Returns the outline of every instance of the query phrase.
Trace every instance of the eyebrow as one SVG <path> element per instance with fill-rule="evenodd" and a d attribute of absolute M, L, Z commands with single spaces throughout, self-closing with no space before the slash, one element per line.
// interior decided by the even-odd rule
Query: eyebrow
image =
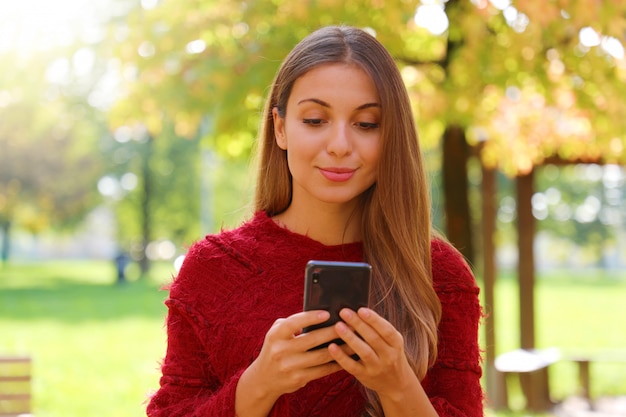
<path fill-rule="evenodd" d="M 300 100 L 297 104 L 299 105 L 308 102 L 312 102 L 320 105 L 324 107 L 331 108 L 332 106 L 328 103 L 322 100 L 315 98 L 308 98 L 306 99 Z M 369 108 L 376 107 L 381 108 L 380 104 L 373 102 L 371 103 L 366 103 L 361 105 L 356 108 L 356 110 L 361 110 Z"/>

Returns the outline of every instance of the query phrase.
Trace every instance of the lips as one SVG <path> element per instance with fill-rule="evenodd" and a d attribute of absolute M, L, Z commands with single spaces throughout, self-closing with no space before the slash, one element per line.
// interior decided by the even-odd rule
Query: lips
<path fill-rule="evenodd" d="M 349 180 L 353 176 L 356 171 L 355 169 L 347 168 L 336 168 L 333 167 L 329 168 L 320 168 L 320 173 L 327 179 L 334 182 L 343 182 Z"/>

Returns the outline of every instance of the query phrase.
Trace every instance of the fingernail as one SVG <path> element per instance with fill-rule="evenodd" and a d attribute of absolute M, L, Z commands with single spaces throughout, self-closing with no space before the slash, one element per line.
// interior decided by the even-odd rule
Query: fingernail
<path fill-rule="evenodd" d="M 327 311 L 320 311 L 318 314 L 318 318 L 321 319 L 328 319 L 330 317 L 330 313 Z"/>
<path fill-rule="evenodd" d="M 348 319 L 352 317 L 353 316 L 353 312 L 349 309 L 345 308 L 341 310 L 340 314 L 344 319 Z"/>

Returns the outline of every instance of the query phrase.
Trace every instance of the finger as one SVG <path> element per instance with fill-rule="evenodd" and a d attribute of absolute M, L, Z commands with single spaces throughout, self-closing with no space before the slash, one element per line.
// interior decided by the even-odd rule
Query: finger
<path fill-rule="evenodd" d="M 348 332 L 340 326 L 336 326 L 337 330 L 341 338 L 345 340 L 348 343 L 350 339 L 358 343 L 358 338 L 364 339 L 367 343 L 371 344 L 376 343 L 376 339 L 380 340 L 380 336 L 376 330 L 368 323 L 364 320 L 355 312 L 349 309 L 341 309 L 340 315 L 344 322 L 350 327 L 352 331 Z M 354 336 L 350 335 L 352 332 Z"/>
<path fill-rule="evenodd" d="M 403 347 L 403 339 L 401 335 L 393 325 L 374 311 L 367 308 L 360 308 L 358 313 L 345 309 L 340 312 L 341 317 L 356 330 L 359 335 L 377 348 L 382 348 L 386 346 L 391 346 L 397 348 Z"/>
<path fill-rule="evenodd" d="M 326 327 L 314 330 L 304 333 L 300 334 L 296 337 L 297 341 L 297 345 L 299 349 L 306 350 L 310 350 L 318 348 L 321 345 L 327 346 L 329 342 L 340 338 L 333 326 Z"/>
<path fill-rule="evenodd" d="M 346 350 L 345 345 L 340 346 L 332 342 L 328 347 L 328 351 L 330 355 L 339 366 L 343 369 L 349 373 L 353 375 L 357 375 L 363 372 L 364 366 L 360 361 L 360 358 L 354 356 L 354 353 L 350 353 L 349 354 L 350 350 Z"/>
<path fill-rule="evenodd" d="M 394 350 L 404 350 L 404 345 L 403 338 L 397 330 L 386 320 L 371 310 L 367 309 L 363 311 L 360 309 L 358 314 L 349 310 L 341 312 L 342 318 L 352 326 L 356 334 L 352 335 L 346 330 L 337 325 L 337 331 L 341 338 L 353 348 L 360 358 L 370 363 L 388 356 L 392 354 Z"/>
<path fill-rule="evenodd" d="M 358 310 L 357 315 L 373 329 L 377 332 L 384 341 L 391 346 L 396 347 L 404 347 L 404 341 L 400 332 L 388 321 L 373 310 L 363 307 Z"/>
<path fill-rule="evenodd" d="M 347 344 L 343 343 L 344 344 L 338 344 L 339 348 L 348 356 L 355 360 L 359 360 L 359 358 L 355 351 Z"/>
<path fill-rule="evenodd" d="M 278 319 L 272 327 L 279 337 L 288 338 L 301 333 L 302 329 L 306 327 L 322 323 L 326 321 L 330 318 L 330 313 L 323 310 L 315 310 L 311 311 L 301 312 L 292 315 L 285 319 Z"/>
<path fill-rule="evenodd" d="M 370 342 L 363 338 L 347 325 L 342 322 L 337 322 L 335 326 L 336 331 L 339 336 L 349 347 L 358 358 L 370 358 L 371 361 L 376 357 L 376 353 L 370 345 Z"/>
<path fill-rule="evenodd" d="M 341 365 L 333 359 L 321 365 L 314 367 L 310 368 L 310 380 L 315 380 L 336 372 L 342 369 Z M 324 349 L 326 355 L 330 357 L 330 354 Z"/>

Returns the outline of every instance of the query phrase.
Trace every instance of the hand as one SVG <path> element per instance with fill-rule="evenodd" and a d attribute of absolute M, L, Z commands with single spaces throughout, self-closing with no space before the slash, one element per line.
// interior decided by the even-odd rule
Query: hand
<path fill-rule="evenodd" d="M 346 351 L 335 344 L 331 344 L 328 348 L 330 355 L 341 367 L 354 376 L 365 386 L 375 391 L 381 396 L 394 396 L 410 387 L 416 386 L 417 379 L 406 358 L 404 348 L 404 339 L 394 326 L 371 309 L 365 308 L 360 308 L 357 313 L 349 309 L 344 309 L 339 313 L 344 322 L 339 322 L 334 326 L 341 339 L 359 356 L 360 360 L 356 361 L 349 356 Z"/>
<path fill-rule="evenodd" d="M 263 387 L 264 395 L 275 400 L 283 394 L 293 392 L 302 387 L 312 380 L 317 379 L 340 370 L 340 366 L 334 362 L 327 349 L 309 350 L 323 343 L 328 342 L 339 337 L 332 326 L 305 333 L 301 332 L 302 328 L 326 321 L 329 317 L 329 313 L 325 311 L 309 311 L 295 314 L 285 319 L 278 319 L 267 332 L 260 354 L 244 373 L 248 382 L 253 381 L 257 387 Z"/>

